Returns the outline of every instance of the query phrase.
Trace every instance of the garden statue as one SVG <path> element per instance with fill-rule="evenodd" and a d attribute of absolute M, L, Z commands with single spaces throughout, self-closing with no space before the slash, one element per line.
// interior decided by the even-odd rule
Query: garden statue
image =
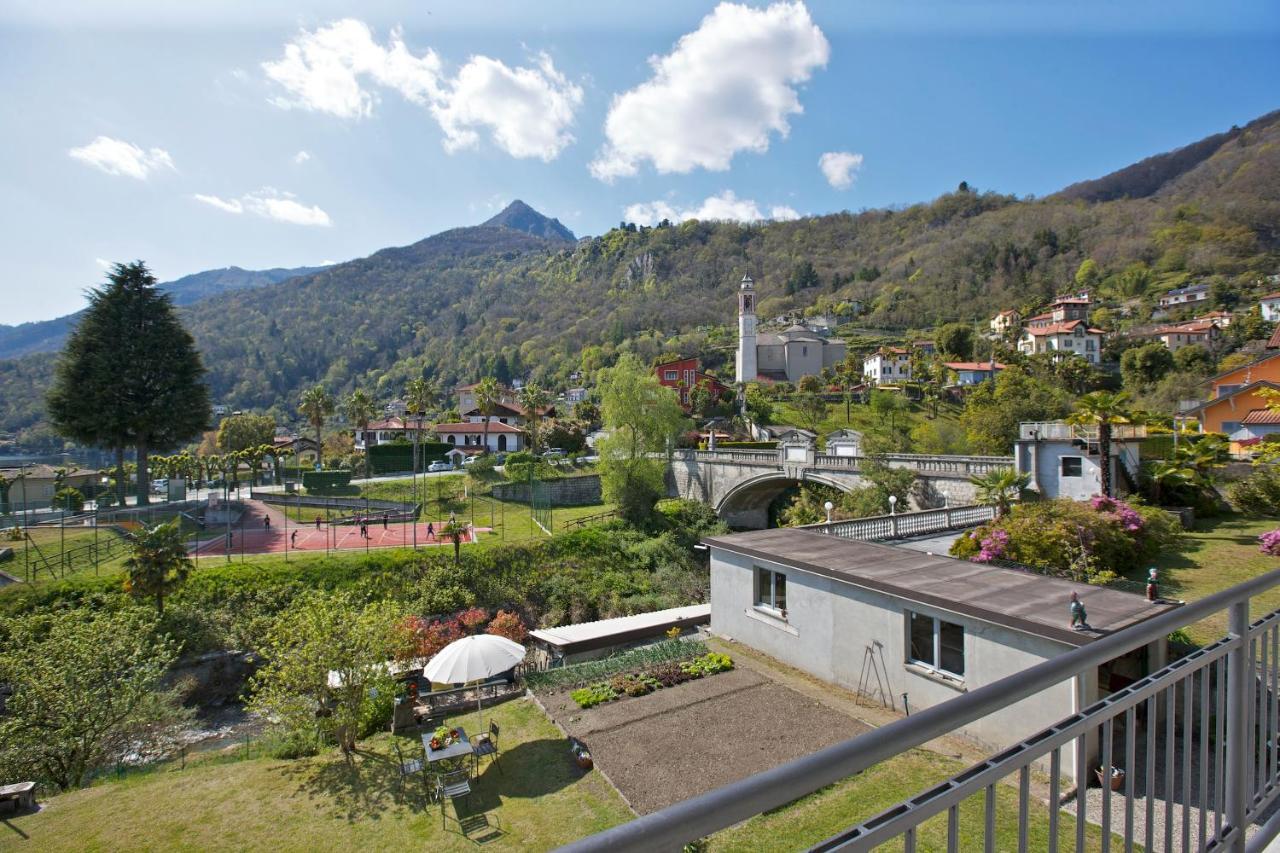
<path fill-rule="evenodd" d="M 1153 602 L 1157 601 L 1158 597 L 1158 573 L 1155 566 L 1149 568 L 1148 578 L 1146 588 L 1146 597 L 1148 601 Z"/>
<path fill-rule="evenodd" d="M 1090 627 L 1087 622 L 1087 615 L 1084 604 L 1080 601 L 1077 592 L 1072 592 L 1070 602 L 1070 623 L 1073 630 L 1089 630 Z"/>

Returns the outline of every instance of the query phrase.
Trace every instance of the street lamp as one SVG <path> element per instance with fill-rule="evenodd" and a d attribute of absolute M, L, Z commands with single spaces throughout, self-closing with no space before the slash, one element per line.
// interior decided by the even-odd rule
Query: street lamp
<path fill-rule="evenodd" d="M 888 499 L 890 506 L 890 512 L 891 516 L 896 514 L 896 509 L 897 497 L 894 495 L 890 495 Z"/>
<path fill-rule="evenodd" d="M 834 504 L 829 500 L 824 503 L 824 507 L 826 515 L 826 523 L 830 524 L 832 520 L 831 516 L 834 508 Z"/>

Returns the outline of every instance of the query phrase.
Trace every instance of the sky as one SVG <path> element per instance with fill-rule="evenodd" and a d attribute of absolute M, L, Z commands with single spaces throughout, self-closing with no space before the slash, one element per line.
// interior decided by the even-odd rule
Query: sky
<path fill-rule="evenodd" d="M 8 0 L 0 6 L 0 240 L 7 271 L 0 283 L 0 324 L 46 319 L 76 310 L 111 262 L 144 259 L 161 280 L 232 265 L 253 269 L 338 262 L 484 220 L 518 197 L 582 235 L 601 234 L 621 221 L 648 222 L 663 218 L 778 219 L 928 201 L 960 183 L 1024 196 L 1045 194 L 1280 109 L 1280 5 L 1271 0 L 1047 3 L 1032 0 L 724 3 L 663 0 L 627 4 L 592 0 L 343 3 Z"/>

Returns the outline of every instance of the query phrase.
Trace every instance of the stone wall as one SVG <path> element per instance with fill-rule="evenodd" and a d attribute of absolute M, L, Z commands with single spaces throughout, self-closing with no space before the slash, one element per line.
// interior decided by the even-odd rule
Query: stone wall
<path fill-rule="evenodd" d="M 544 490 L 551 506 L 574 506 L 598 504 L 602 502 L 602 489 L 599 474 L 586 474 L 555 480 L 542 481 L 539 489 Z M 526 482 L 494 484 L 492 494 L 496 499 L 526 503 L 530 503 L 530 485 Z"/>

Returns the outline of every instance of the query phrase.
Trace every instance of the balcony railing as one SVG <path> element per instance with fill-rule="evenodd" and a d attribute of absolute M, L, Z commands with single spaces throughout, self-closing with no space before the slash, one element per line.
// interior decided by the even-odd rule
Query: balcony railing
<path fill-rule="evenodd" d="M 1261 851 L 1280 834 L 1280 809 L 1272 808 L 1280 794 L 1280 609 L 1250 624 L 1249 600 L 1280 585 L 1280 569 L 1269 573 L 1101 639 L 867 733 L 566 846 L 572 853 L 670 850 L 796 800 L 1033 695 L 1224 610 L 1229 614 L 1227 635 L 957 775 L 821 842 L 811 849 L 865 851 L 886 843 L 914 852 L 923 823 L 944 820 L 948 851 L 960 850 L 960 805 L 971 798 L 980 799 L 984 814 L 982 849 L 996 850 L 997 789 L 1011 781 L 1017 790 L 1017 850 L 1029 851 L 1031 810 L 1047 811 L 1049 830 L 1043 849 L 1058 851 L 1060 831 L 1074 830 L 1074 849 L 1083 851 L 1092 840 L 1085 829 L 1091 807 L 1100 814 L 1102 851 L 1109 850 L 1115 833 L 1128 851 L 1140 843 L 1148 850 Z M 1100 736 L 1101 768 L 1121 767 L 1126 772 L 1117 790 L 1079 786 L 1071 797 L 1074 813 L 1062 810 L 1061 787 L 1065 755 L 1081 768 L 1090 760 L 1089 740 Z M 1047 804 L 1031 796 L 1032 767 L 1049 769 Z M 979 849 L 967 837 L 963 849 Z"/>
<path fill-rule="evenodd" d="M 1053 422 L 1025 422 L 1020 424 L 1019 438 L 1023 440 L 1071 440 L 1080 439 L 1090 441 L 1098 441 L 1098 427 L 1094 425 L 1074 425 L 1059 421 Z M 1118 441 L 1142 439 L 1147 437 L 1147 426 L 1142 424 L 1111 424 L 1111 438 Z"/>
<path fill-rule="evenodd" d="M 970 504 L 965 506 L 932 509 L 805 525 L 801 529 L 857 540 L 890 540 L 968 528 L 991 520 L 994 516 L 994 507 Z"/>

